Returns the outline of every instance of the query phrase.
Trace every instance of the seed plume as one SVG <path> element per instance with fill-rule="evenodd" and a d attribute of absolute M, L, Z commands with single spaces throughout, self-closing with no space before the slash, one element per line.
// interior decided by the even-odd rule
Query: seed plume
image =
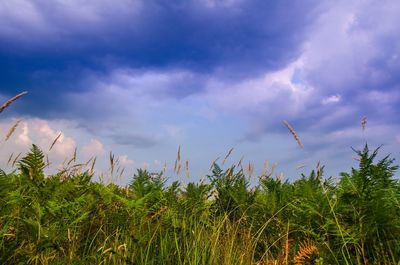
<path fill-rule="evenodd" d="M 24 92 L 18 94 L 7 101 L 0 107 L 0 113 L 2 112 L 8 107 L 15 101 L 27 94 L 29 92 L 24 91 Z"/>
<path fill-rule="evenodd" d="M 366 126 L 367 122 L 367 117 L 365 116 L 361 119 L 361 123 L 362 131 L 365 131 Z"/>
<path fill-rule="evenodd" d="M 17 120 L 19 121 L 16 121 L 12 127 L 10 129 L 6 135 L 5 140 L 6 141 L 10 140 L 9 139 L 15 131 L 19 124 L 22 120 Z"/>
<path fill-rule="evenodd" d="M 297 142 L 301 148 L 305 148 L 304 147 L 297 133 L 291 125 L 285 120 L 283 122 L 286 127 L 287 127 L 289 131 L 294 137 Z"/>
<path fill-rule="evenodd" d="M 224 159 L 222 163 L 223 166 L 229 156 L 231 155 L 234 149 L 235 148 L 231 148 L 228 152 Z"/>
<path fill-rule="evenodd" d="M 59 139 L 61 137 L 62 133 L 60 132 L 56 138 L 54 140 L 51 145 L 49 149 L 50 152 L 51 150 Z"/>

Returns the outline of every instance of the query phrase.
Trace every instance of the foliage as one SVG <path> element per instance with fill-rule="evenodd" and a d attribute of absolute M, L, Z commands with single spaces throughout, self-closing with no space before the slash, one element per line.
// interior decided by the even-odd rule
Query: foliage
<path fill-rule="evenodd" d="M 400 186 L 394 175 L 398 168 L 389 156 L 375 162 L 379 148 L 371 152 L 366 145 L 362 151 L 356 151 L 360 161 L 359 167 L 341 175 L 341 179 L 336 182 L 323 176 L 323 167 L 318 167 L 307 176 L 303 175 L 292 183 L 273 176 L 261 176 L 257 185 L 250 185 L 249 179 L 243 171 L 232 167 L 225 170 L 215 164 L 207 182 L 182 184 L 177 181 L 167 185 L 168 181 L 161 173 L 151 173 L 145 170 L 138 170 L 128 187 L 93 182 L 88 172 L 71 174 L 66 178 L 63 172 L 46 177 L 45 172 L 44 154 L 34 144 L 29 153 L 19 161 L 18 170 L 7 174 L 0 169 L 0 264 L 397 264 L 400 260 Z"/>

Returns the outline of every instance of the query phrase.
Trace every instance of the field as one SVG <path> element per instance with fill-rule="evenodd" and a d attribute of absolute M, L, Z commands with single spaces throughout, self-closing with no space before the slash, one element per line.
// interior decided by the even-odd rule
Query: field
<path fill-rule="evenodd" d="M 318 167 L 308 175 L 293 182 L 286 181 L 269 173 L 259 176 L 257 185 L 250 187 L 248 174 L 240 167 L 234 166 L 222 169 L 215 163 L 207 181 L 184 184 L 174 182 L 168 185 L 162 173 L 156 174 L 139 169 L 127 187 L 92 181 L 92 171 L 78 172 L 73 166 L 54 175 L 44 176 L 45 156 L 37 146 L 33 145 L 29 153 L 15 163 L 15 171 L 8 173 L 0 170 L 0 264 L 259 264 L 400 264 L 400 184 L 393 176 L 397 168 L 390 156 L 375 162 L 378 149 L 372 151 L 367 147 L 357 153 L 360 167 L 342 174 L 339 180 L 323 177 L 323 167 Z"/>

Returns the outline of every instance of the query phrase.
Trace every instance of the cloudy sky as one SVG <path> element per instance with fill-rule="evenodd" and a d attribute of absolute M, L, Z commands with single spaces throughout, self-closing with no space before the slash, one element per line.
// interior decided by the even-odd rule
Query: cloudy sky
<path fill-rule="evenodd" d="M 372 148 L 383 144 L 382 155 L 390 153 L 398 159 L 400 143 L 400 2 L 395 0 L 330 1 L 302 0 L 265 1 L 261 0 L 118 0 L 114 1 L 92 0 L 9 0 L 0 2 L 0 101 L 4 102 L 22 90 L 30 93 L 0 114 L 1 164 L 4 168 L 10 153 L 27 152 L 31 143 L 37 143 L 56 164 L 73 154 L 76 146 L 81 162 L 96 155 L 99 167 L 106 170 L 109 151 L 113 152 L 127 172 L 122 182 L 127 182 L 135 168 L 147 168 L 153 171 L 161 171 L 166 163 L 168 176 L 173 179 L 182 178 L 171 171 L 180 145 L 182 165 L 188 159 L 191 178 L 198 179 L 207 174 L 212 161 L 220 156 L 220 163 L 231 147 L 235 149 L 225 165 L 236 163 L 243 157 L 243 164 L 254 163 L 256 173 L 261 171 L 265 160 L 277 164 L 277 171 L 284 171 L 286 178 L 295 179 L 314 168 L 319 159 L 325 166 L 327 175 L 335 175 L 356 165 L 351 147 L 359 148 L 367 141 Z M 283 124 L 286 119 L 296 130 L 304 146 L 302 150 Z M 4 136 L 15 121 L 22 119 L 11 139 L 5 142 Z M 368 118 L 365 132 L 361 128 L 361 120 L 364 116 Z M 61 136 L 52 150 L 48 151 L 52 142 L 61 132 Z"/>

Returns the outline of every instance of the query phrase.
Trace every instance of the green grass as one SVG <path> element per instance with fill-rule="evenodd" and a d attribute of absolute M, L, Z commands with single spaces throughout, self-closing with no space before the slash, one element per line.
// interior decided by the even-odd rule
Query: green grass
<path fill-rule="evenodd" d="M 367 146 L 357 153 L 360 160 L 359 167 L 341 175 L 341 179 L 335 182 L 323 176 L 323 167 L 318 169 L 294 182 L 284 181 L 272 176 L 260 176 L 255 187 L 250 187 L 248 178 L 243 171 L 234 167 L 223 169 L 215 165 L 206 183 L 189 183 L 184 186 L 176 181 L 168 185 L 161 174 L 152 174 L 140 169 L 133 177 L 129 186 L 125 188 L 112 184 L 93 182 L 90 173 L 72 173 L 62 172 L 46 177 L 43 171 L 45 166 L 43 153 L 34 145 L 29 153 L 19 161 L 17 170 L 10 173 L 0 172 L 0 264 L 218 264 L 400 264 L 400 186 L 394 175 L 397 168 L 390 156 L 375 162 L 378 150 L 370 151 Z"/>

